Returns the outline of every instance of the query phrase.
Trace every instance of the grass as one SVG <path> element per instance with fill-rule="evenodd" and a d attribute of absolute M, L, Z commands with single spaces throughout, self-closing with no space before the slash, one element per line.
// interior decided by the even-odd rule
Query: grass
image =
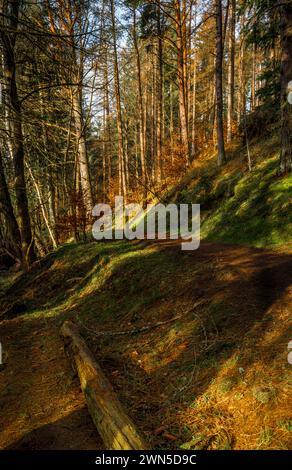
<path fill-rule="evenodd" d="M 245 161 L 245 149 L 240 148 L 234 152 L 226 165 L 220 169 L 216 168 L 215 156 L 206 155 L 202 160 L 194 162 L 194 167 L 183 181 L 177 186 L 171 189 L 165 197 L 169 200 L 184 203 L 201 203 L 201 234 L 203 239 L 252 246 L 260 248 L 269 247 L 285 246 L 292 242 L 292 175 L 279 176 L 279 145 L 273 134 L 270 139 L 254 143 L 251 146 L 253 165 L 252 171 L 248 172 Z"/>
<path fill-rule="evenodd" d="M 49 357 L 64 319 L 71 319 L 80 325 L 85 337 L 116 389 L 125 407 L 139 427 L 143 429 L 152 448 L 228 449 L 233 448 L 289 448 L 291 415 L 288 405 L 289 381 L 285 353 L 290 334 L 287 321 L 290 315 L 285 288 L 281 288 L 277 302 L 263 303 L 261 287 L 258 292 L 255 288 L 262 276 L 256 274 L 259 266 L 258 253 L 242 252 L 240 248 L 222 248 L 219 259 L 209 246 L 191 254 L 183 253 L 177 244 L 151 244 L 119 242 L 93 243 L 63 246 L 36 265 L 27 275 L 17 277 L 2 299 L 7 318 L 12 318 L 14 332 L 23 332 L 27 338 L 38 338 L 38 352 Z M 114 337 L 111 333 L 117 331 L 129 331 L 156 324 L 161 321 L 170 321 L 165 325 L 145 332 Z M 71 376 L 65 375 L 59 388 L 65 395 L 71 386 Z M 285 263 L 286 255 L 279 254 L 280 272 L 285 276 L 281 263 Z M 109 335 L 97 338 L 91 332 L 107 331 Z M 18 314 L 14 304 L 25 305 L 26 310 Z M 271 438 L 262 431 L 267 428 L 274 430 Z M 27 376 L 17 381 L 28 383 L 31 379 Z M 43 336 L 38 333 L 41 323 L 44 329 Z M 157 434 L 156 429 L 164 427 L 164 432 Z M 250 272 L 245 270 L 247 257 Z M 202 304 L 193 308 L 200 299 Z"/>

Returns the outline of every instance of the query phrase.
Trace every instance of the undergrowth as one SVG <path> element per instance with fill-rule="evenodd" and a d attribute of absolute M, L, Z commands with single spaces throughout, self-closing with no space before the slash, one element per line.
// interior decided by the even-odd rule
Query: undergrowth
<path fill-rule="evenodd" d="M 251 173 L 248 171 L 246 163 L 246 149 L 239 149 L 230 154 L 228 163 L 218 170 L 214 160 L 216 156 L 203 159 L 194 163 L 194 167 L 181 183 L 170 190 L 166 196 L 169 201 L 181 203 L 196 203 L 201 204 L 201 235 L 203 239 L 228 243 L 233 243 L 258 247 L 275 247 L 289 244 L 292 240 L 292 174 L 279 176 L 279 146 L 273 135 L 269 140 L 255 143 L 251 146 L 253 164 Z"/>

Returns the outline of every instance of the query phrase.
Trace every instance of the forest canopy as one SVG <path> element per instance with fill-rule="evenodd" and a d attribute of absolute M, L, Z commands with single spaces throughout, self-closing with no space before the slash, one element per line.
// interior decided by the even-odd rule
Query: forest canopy
<path fill-rule="evenodd" d="M 24 267 L 71 237 L 79 240 L 86 232 L 95 202 L 111 202 L 115 195 L 122 195 L 128 201 L 147 201 L 181 178 L 210 147 L 216 152 L 218 167 L 222 167 L 228 159 L 226 151 L 235 138 L 247 148 L 246 170 L 253 171 L 249 148 L 250 140 L 261 136 L 272 129 L 280 135 L 281 147 L 278 159 L 278 174 L 288 173 L 292 167 L 291 145 L 292 135 L 291 105 L 288 99 L 292 77 L 292 53 L 291 36 L 292 6 L 290 0 L 123 0 L 43 0 L 39 1 L 0 0 L 1 93 L 0 164 L 1 253 Z"/>

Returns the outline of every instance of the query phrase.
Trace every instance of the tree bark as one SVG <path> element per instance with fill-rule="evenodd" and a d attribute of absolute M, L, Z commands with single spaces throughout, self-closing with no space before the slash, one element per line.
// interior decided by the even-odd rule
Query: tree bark
<path fill-rule="evenodd" d="M 251 110 L 254 111 L 256 107 L 256 101 L 257 85 L 256 87 L 257 81 L 257 45 L 253 43 L 252 58 L 252 69 L 251 88 Z"/>
<path fill-rule="evenodd" d="M 187 99 L 187 84 L 185 83 L 186 77 L 186 73 L 184 61 L 186 55 L 184 34 L 185 28 L 183 23 L 186 21 L 185 12 L 181 4 L 181 0 L 175 0 L 175 11 L 176 33 L 177 62 L 178 83 L 179 93 L 179 109 L 181 132 L 181 136 L 183 148 L 185 163 L 188 168 L 190 161 L 189 139 L 188 124 Z"/>
<path fill-rule="evenodd" d="M 170 135 L 171 155 L 171 164 L 173 167 L 174 159 L 174 129 L 173 102 L 173 88 L 172 81 L 170 81 L 169 96 L 170 94 L 170 114 L 169 129 Z"/>
<path fill-rule="evenodd" d="M 143 99 L 142 83 L 141 70 L 141 66 L 140 53 L 138 45 L 137 34 L 136 8 L 134 6 L 133 11 L 133 36 L 134 46 L 136 54 L 137 77 L 138 83 L 138 95 L 139 117 L 139 129 L 140 151 L 141 172 L 143 188 L 143 194 L 145 200 L 147 197 L 147 190 L 146 163 L 145 165 L 146 157 L 146 139 L 144 118 Z"/>
<path fill-rule="evenodd" d="M 236 0 L 232 0 L 231 5 L 230 25 L 229 30 L 229 38 L 228 77 L 227 114 L 227 142 L 230 142 L 232 138 L 232 128 L 234 116 L 234 104 L 235 82 L 235 38 L 236 16 Z"/>
<path fill-rule="evenodd" d="M 105 53 L 104 76 L 104 136 L 105 140 L 104 151 L 104 164 L 103 187 L 103 191 L 105 200 L 110 201 L 110 191 L 112 168 L 111 170 L 112 154 L 112 137 L 111 133 L 110 110 L 109 97 L 108 58 L 108 50 L 106 44 L 105 49 Z"/>
<path fill-rule="evenodd" d="M 197 89 L 197 64 L 196 41 L 196 37 L 195 35 L 193 42 L 193 69 L 192 86 L 193 84 L 192 91 L 192 140 L 191 153 L 191 157 L 192 161 L 195 157 L 196 151 L 196 111 Z M 194 25 L 196 29 L 197 23 L 197 6 L 195 3 L 194 9 L 195 7 L 194 16 Z"/>
<path fill-rule="evenodd" d="M 81 91 L 79 87 L 75 87 L 77 88 L 73 91 L 73 114 L 75 126 L 76 139 L 77 143 L 78 164 L 80 173 L 80 181 L 82 192 L 82 196 L 88 220 L 92 218 L 93 200 L 92 191 L 90 179 L 88 159 L 86 144 L 85 134 L 85 130 L 82 106 L 82 100 Z"/>
<path fill-rule="evenodd" d="M 9 21 L 9 26 L 12 32 L 6 33 L 3 28 L 1 32 L 3 46 L 4 64 L 4 72 L 7 89 L 7 95 L 9 110 L 9 114 L 11 125 L 11 132 L 14 170 L 16 202 L 20 228 L 23 266 L 25 267 L 31 264 L 36 258 L 33 241 L 29 211 L 24 166 L 24 154 L 21 105 L 19 100 L 16 79 L 16 62 L 15 55 L 16 33 L 18 29 L 20 0 L 15 0 L 11 2 L 11 9 Z"/>
<path fill-rule="evenodd" d="M 114 55 L 114 67 L 115 87 L 115 91 L 117 114 L 118 142 L 118 149 L 119 171 L 119 191 L 120 195 L 124 197 L 126 202 L 127 192 L 125 177 L 125 166 L 124 147 L 123 126 L 123 122 L 121 105 L 121 101 L 120 82 L 117 49 L 116 27 L 115 10 L 114 0 L 110 0 L 111 13 L 112 27 L 113 45 Z"/>
<path fill-rule="evenodd" d="M 280 8 L 280 20 L 281 42 L 281 129 L 281 145 L 280 168 L 281 174 L 292 170 L 292 104 L 290 99 L 288 99 L 289 91 L 291 98 L 292 90 L 292 5 L 290 0 L 279 0 Z"/>
<path fill-rule="evenodd" d="M 53 248 L 56 249 L 57 247 L 57 243 L 51 226 L 46 213 L 45 206 L 41 193 L 39 185 L 36 179 L 33 174 L 31 169 L 27 163 L 26 165 L 30 176 L 35 187 L 36 192 L 39 202 L 44 221 L 50 237 L 52 242 Z"/>
<path fill-rule="evenodd" d="M 157 54 L 158 69 L 157 78 L 157 133 L 157 145 L 156 178 L 158 183 L 161 182 L 162 175 L 163 171 L 162 164 L 162 133 L 163 125 L 162 121 L 163 117 L 163 51 L 162 34 L 161 19 L 160 0 L 157 0 L 157 33 L 158 37 Z"/>
<path fill-rule="evenodd" d="M 223 52 L 222 9 L 222 0 L 215 0 L 216 16 L 216 66 L 215 70 L 216 78 L 216 113 L 217 135 L 218 157 L 218 166 L 222 165 L 226 161 L 225 152 L 224 134 L 223 111 L 223 78 L 222 80 L 223 72 Z"/>
<path fill-rule="evenodd" d="M 78 328 L 72 323 L 68 321 L 62 325 L 61 332 L 65 341 L 65 345 L 70 348 L 69 350 L 73 356 L 76 367 L 80 380 L 82 390 L 85 396 L 90 414 L 97 429 L 104 442 L 106 449 L 111 450 L 144 450 L 148 448 L 140 436 L 133 423 L 126 414 L 117 398 L 112 386 L 95 360 L 85 342 L 80 336 Z"/>
<path fill-rule="evenodd" d="M 21 238 L 19 228 L 14 213 L 9 192 L 6 181 L 2 159 L 2 155 L 0 151 L 0 210 L 1 214 L 3 214 L 7 231 L 9 242 L 9 247 L 7 247 L 12 253 L 15 258 L 21 262 L 22 257 L 21 250 Z"/>
<path fill-rule="evenodd" d="M 244 32 L 245 20 L 244 16 L 241 16 L 240 23 L 240 46 L 239 50 L 238 79 L 238 99 L 237 97 L 238 102 L 237 121 L 238 127 L 241 123 L 243 117 L 244 118 L 246 111 L 246 88 L 245 65 L 245 41 Z"/>

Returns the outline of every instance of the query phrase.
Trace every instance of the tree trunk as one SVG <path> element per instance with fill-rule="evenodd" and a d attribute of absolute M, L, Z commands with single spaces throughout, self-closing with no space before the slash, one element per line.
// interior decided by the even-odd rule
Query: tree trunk
<path fill-rule="evenodd" d="M 53 182 L 53 173 L 47 164 L 45 171 L 45 175 L 47 189 L 48 209 L 48 222 L 50 226 L 50 230 L 52 233 L 52 238 L 57 244 L 56 221 L 56 214 L 54 201 L 55 193 L 55 188 Z M 45 102 L 44 97 L 42 91 L 39 92 L 39 97 L 41 113 L 42 121 L 41 125 L 42 129 L 42 137 L 44 149 L 48 160 L 50 161 L 50 155 L 48 134 L 47 129 L 45 125 Z M 42 205 L 42 210 L 46 209 Z"/>
<path fill-rule="evenodd" d="M 85 134 L 85 129 L 83 115 L 81 90 L 77 86 L 73 93 L 73 116 L 74 118 L 77 146 L 78 161 L 80 174 L 80 180 L 82 192 L 82 196 L 88 220 L 92 218 L 93 200 L 92 191 L 90 179 L 88 159 L 87 152 Z"/>
<path fill-rule="evenodd" d="M 251 89 L 251 110 L 254 111 L 256 107 L 256 101 L 257 85 L 256 87 L 257 81 L 257 45 L 253 43 L 252 60 L 252 70 Z"/>
<path fill-rule="evenodd" d="M 151 172 L 151 178 L 153 183 L 155 183 L 155 177 L 156 155 L 157 155 L 156 144 L 157 144 L 156 137 L 157 116 L 156 109 L 156 96 L 157 70 L 155 58 L 152 55 L 152 76 L 151 99 L 151 161 L 152 165 Z M 154 47 L 154 44 L 151 45 Z"/>
<path fill-rule="evenodd" d="M 242 119 L 245 115 L 246 109 L 246 89 L 245 66 L 245 43 L 244 30 L 245 20 L 243 15 L 240 21 L 240 45 L 239 58 L 239 62 L 238 69 L 239 67 L 238 94 L 238 112 L 237 119 L 238 127 L 241 123 Z"/>
<path fill-rule="evenodd" d="M 175 9 L 176 31 L 177 64 L 178 81 L 179 95 L 179 109 L 181 132 L 181 136 L 183 148 L 185 162 L 186 166 L 189 166 L 190 160 L 189 140 L 188 127 L 187 99 L 187 95 L 186 90 L 187 84 L 185 83 L 186 75 L 184 60 L 186 54 L 185 50 L 184 31 L 184 26 L 183 24 L 186 20 L 185 16 L 184 11 L 181 6 L 181 0 L 175 0 Z"/>
<path fill-rule="evenodd" d="M 7 34 L 3 29 L 1 33 L 3 45 L 4 65 L 4 72 L 7 89 L 7 95 L 11 128 L 13 158 L 14 170 L 14 178 L 16 201 L 21 238 L 22 255 L 22 259 L 24 267 L 30 265 L 36 258 L 34 247 L 34 243 L 32 235 L 30 218 L 28 206 L 24 166 L 24 154 L 21 105 L 18 96 L 18 91 L 16 81 L 16 65 L 15 54 L 16 32 L 18 28 L 19 7 L 20 2 L 16 0 L 11 3 L 10 25 L 11 33 Z"/>
<path fill-rule="evenodd" d="M 174 159 L 174 129 L 173 102 L 173 89 L 172 80 L 170 83 L 170 92 L 169 90 L 170 96 L 170 122 L 169 127 L 170 135 L 171 155 L 171 164 L 173 167 Z"/>
<path fill-rule="evenodd" d="M 236 16 L 236 0 L 232 0 L 231 7 L 230 23 L 229 32 L 229 38 L 228 77 L 227 107 L 227 142 L 230 142 L 232 138 L 232 128 L 234 117 L 234 103 L 235 81 L 235 38 Z"/>
<path fill-rule="evenodd" d="M 196 152 L 196 141 L 195 143 L 196 135 L 196 110 L 197 88 L 197 64 L 196 41 L 196 37 L 194 37 L 193 46 L 193 75 L 192 102 L 192 138 L 191 157 L 192 161 L 194 159 Z M 195 3 L 194 21 L 194 25 L 196 29 L 197 23 L 197 5 Z"/>
<path fill-rule="evenodd" d="M 163 171 L 162 166 L 162 132 L 163 126 L 162 122 L 163 114 L 163 58 L 162 32 L 161 23 L 161 19 L 160 0 L 157 0 L 157 26 L 158 42 L 157 59 L 158 63 L 157 84 L 157 136 L 157 148 L 156 171 L 156 178 L 158 183 L 161 182 L 162 175 Z"/>
<path fill-rule="evenodd" d="M 138 95 L 139 117 L 139 128 L 140 150 L 141 172 L 143 188 L 143 196 L 145 200 L 147 197 L 147 189 L 146 166 L 145 162 L 146 158 L 146 139 L 144 118 L 143 99 L 142 83 L 141 72 L 141 64 L 139 46 L 138 48 L 136 17 L 136 7 L 133 10 L 133 38 L 136 55 L 137 76 L 138 82 Z"/>
<path fill-rule="evenodd" d="M 222 19 L 222 0 L 215 0 L 216 12 L 216 71 L 215 69 L 216 77 L 216 113 L 217 135 L 218 157 L 218 165 L 221 166 L 226 159 L 225 154 L 224 132 L 223 113 L 223 87 L 222 83 L 223 67 L 223 52 Z"/>
<path fill-rule="evenodd" d="M 281 144 L 280 171 L 283 173 L 292 170 L 292 103 L 291 99 L 292 93 L 292 5 L 290 0 L 279 0 L 280 6 L 280 19 L 281 41 L 281 123 L 282 128 L 281 135 Z"/>
<path fill-rule="evenodd" d="M 115 10 L 114 0 L 110 0 L 111 13 L 112 27 L 113 45 L 114 53 L 114 66 L 115 88 L 115 93 L 117 113 L 118 140 L 118 148 L 119 170 L 119 192 L 121 196 L 123 196 L 126 201 L 127 191 L 125 177 L 125 166 L 124 149 L 123 126 L 123 122 L 121 106 L 121 101 L 120 82 L 117 49 L 116 27 Z"/>
<path fill-rule="evenodd" d="M 22 257 L 21 252 L 21 238 L 19 228 L 14 214 L 9 192 L 6 181 L 2 159 L 2 155 L 0 151 L 0 210 L 1 214 L 3 214 L 8 236 L 9 242 L 9 247 L 7 247 L 12 253 L 15 258 L 21 262 Z"/>
<path fill-rule="evenodd" d="M 111 131 L 110 112 L 109 95 L 108 72 L 108 51 L 106 45 L 105 56 L 104 74 L 105 88 L 104 95 L 105 117 L 105 139 L 106 137 L 105 154 L 106 180 L 104 183 L 104 193 L 106 200 L 110 200 L 110 193 L 111 177 L 112 169 L 111 171 L 112 151 L 112 138 Z"/>
<path fill-rule="evenodd" d="M 30 176 L 35 187 L 35 188 L 39 202 L 44 221 L 50 237 L 52 242 L 53 248 L 56 249 L 57 247 L 57 243 L 51 226 L 46 213 L 45 206 L 41 193 L 39 185 L 34 176 L 31 169 L 27 163 L 26 165 Z"/>
<path fill-rule="evenodd" d="M 73 356 L 76 367 L 80 380 L 82 390 L 85 396 L 90 414 L 97 429 L 104 442 L 105 446 L 107 450 L 146 450 L 147 446 L 137 431 L 133 423 L 126 414 L 117 398 L 112 386 L 95 360 L 83 339 L 81 338 L 78 328 L 72 323 L 68 321 L 62 325 L 61 332 L 65 340 L 65 344 Z"/>

